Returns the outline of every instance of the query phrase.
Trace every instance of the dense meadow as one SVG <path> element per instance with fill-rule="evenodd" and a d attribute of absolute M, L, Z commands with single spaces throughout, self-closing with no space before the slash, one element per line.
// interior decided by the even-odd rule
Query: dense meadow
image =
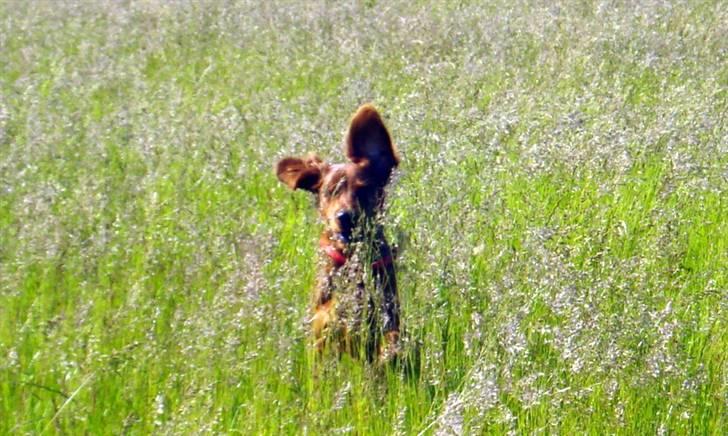
<path fill-rule="evenodd" d="M 728 128 L 728 9 L 722 1 L 505 1 L 442 2 L 404 1 L 33 1 L 0 1 L 0 434 L 504 434 L 719 434 L 728 427 Z M 346 356 L 315 356 L 308 331 L 311 291 L 317 275 L 319 225 L 311 197 L 280 185 L 271 169 L 278 158 L 315 151 L 328 160 L 342 160 L 341 145 L 348 118 L 361 103 L 372 101 L 383 113 L 403 159 L 390 187 L 383 222 L 399 253 L 397 264 L 403 310 L 403 355 L 398 365 L 374 365 Z"/>

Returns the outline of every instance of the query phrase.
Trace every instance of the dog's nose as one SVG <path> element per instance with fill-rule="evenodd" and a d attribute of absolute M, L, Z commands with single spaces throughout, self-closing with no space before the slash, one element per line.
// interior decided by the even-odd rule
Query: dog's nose
<path fill-rule="evenodd" d="M 340 231 L 340 235 L 343 241 L 347 243 L 350 239 L 354 223 L 354 213 L 350 210 L 341 210 L 336 214 L 336 218 L 339 224 Z"/>

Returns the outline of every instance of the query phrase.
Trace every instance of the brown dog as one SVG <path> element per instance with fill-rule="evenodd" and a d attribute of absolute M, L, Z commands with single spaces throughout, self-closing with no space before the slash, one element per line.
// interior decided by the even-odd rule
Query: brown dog
<path fill-rule="evenodd" d="M 277 177 L 291 189 L 304 189 L 316 194 L 318 208 L 325 227 L 320 239 L 321 250 L 324 255 L 325 263 L 314 297 L 314 313 L 311 322 L 318 349 L 322 350 L 327 339 L 334 337 L 338 340 L 339 349 L 358 356 L 360 338 L 365 337 L 367 359 L 372 361 L 377 354 L 384 361 L 398 354 L 399 326 L 399 303 L 391 250 L 385 238 L 382 226 L 376 218 L 382 207 L 386 187 L 393 169 L 399 164 L 398 154 L 380 115 L 372 105 L 367 104 L 360 107 L 352 118 L 345 142 L 345 152 L 350 162 L 330 165 L 314 155 L 301 159 L 288 157 L 279 161 L 276 167 Z M 361 321 L 366 317 L 368 329 L 361 330 Z M 380 346 L 382 335 L 385 339 L 385 347 Z M 373 286 L 373 292 L 366 292 Z"/>

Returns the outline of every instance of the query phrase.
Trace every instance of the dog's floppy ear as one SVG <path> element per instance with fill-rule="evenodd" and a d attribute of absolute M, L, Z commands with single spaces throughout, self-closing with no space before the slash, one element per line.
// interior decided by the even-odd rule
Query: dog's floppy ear
<path fill-rule="evenodd" d="M 311 156 L 304 159 L 288 157 L 279 161 L 276 166 L 276 172 L 278 179 L 292 189 L 304 189 L 313 192 L 317 192 L 320 186 L 322 177 L 322 168 L 324 164 L 322 160 L 316 156 Z"/>
<path fill-rule="evenodd" d="M 383 186 L 387 183 L 393 168 L 397 166 L 399 162 L 397 152 L 388 131 L 376 109 L 370 104 L 365 104 L 359 108 L 352 118 L 346 138 L 346 153 L 349 159 L 361 167 L 368 183 Z"/>

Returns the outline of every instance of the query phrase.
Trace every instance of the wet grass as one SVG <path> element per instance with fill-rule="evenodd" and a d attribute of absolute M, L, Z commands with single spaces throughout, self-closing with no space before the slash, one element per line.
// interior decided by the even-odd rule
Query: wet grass
<path fill-rule="evenodd" d="M 0 434 L 50 433 L 429 434 L 525 433 L 716 434 L 726 427 L 726 323 L 728 244 L 726 89 L 726 12 L 719 2 L 568 2 L 557 8 L 548 2 L 437 3 L 411 2 L 343 4 L 323 2 L 146 2 L 3 2 L 0 12 Z M 397 263 L 404 322 L 404 364 L 380 369 L 346 357 L 316 361 L 306 332 L 310 292 L 315 281 L 318 226 L 310 198 L 288 191 L 274 177 L 271 166 L 280 157 L 316 151 L 330 160 L 340 159 L 341 138 L 349 115 L 366 100 L 382 109 L 403 160 L 390 191 L 385 222 L 389 238 L 401 248 Z"/>

